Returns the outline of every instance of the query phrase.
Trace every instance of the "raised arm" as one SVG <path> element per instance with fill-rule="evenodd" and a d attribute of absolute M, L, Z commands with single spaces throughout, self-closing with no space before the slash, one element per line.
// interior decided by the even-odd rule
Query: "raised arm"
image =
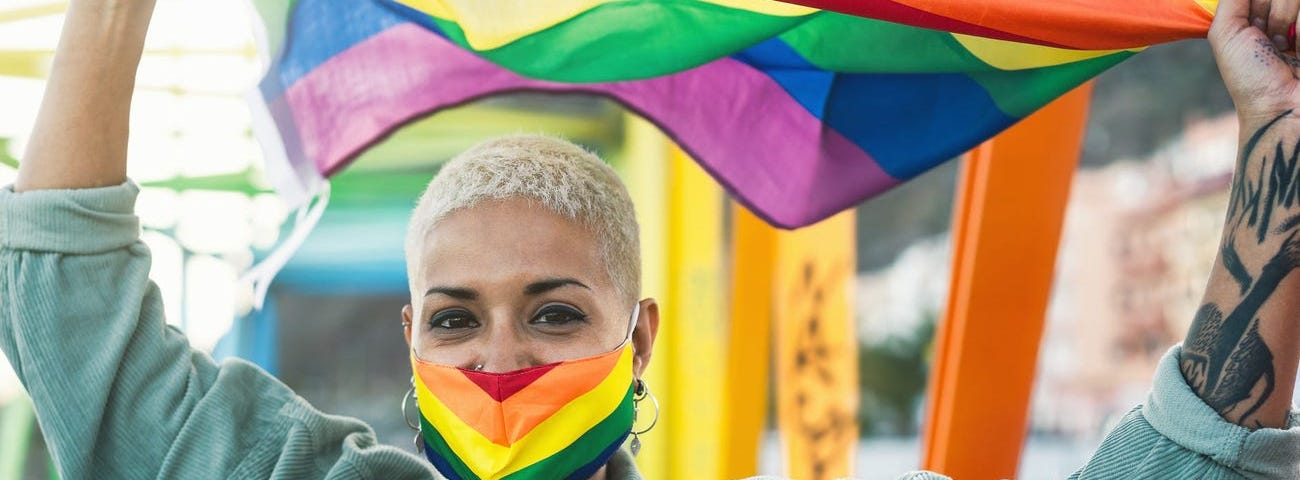
<path fill-rule="evenodd" d="M 39 118 L 15 188 L 0 189 L 0 347 L 30 395 L 53 460 L 62 478 L 180 479 L 201 478 L 337 479 L 350 478 L 430 478 L 428 462 L 391 447 L 377 445 L 372 431 L 358 420 L 322 415 L 269 374 L 246 362 L 234 360 L 218 365 L 206 354 L 192 350 L 181 332 L 166 325 L 160 291 L 148 278 L 151 264 L 148 249 L 139 240 L 139 223 L 133 211 L 137 188 L 125 181 L 126 149 L 131 92 L 154 0 L 72 0 Z"/>
<path fill-rule="evenodd" d="M 1251 0 L 1222 0 L 1209 36 L 1224 80 L 1236 105 L 1241 128 L 1239 151 L 1219 255 L 1214 265 L 1204 299 L 1184 342 L 1179 367 L 1191 388 L 1226 420 L 1250 428 L 1286 428 L 1300 355 L 1300 276 L 1294 273 L 1300 265 L 1300 80 L 1300 64 L 1293 51 L 1278 50 L 1276 44 L 1286 45 L 1287 30 L 1297 20 L 1298 6 L 1291 2 Z"/>
<path fill-rule="evenodd" d="M 125 181 L 129 113 L 136 74 L 155 0 L 71 0 L 49 81 L 29 144 L 20 166 L 14 187 L 15 191 L 99 187 L 120 184 Z"/>

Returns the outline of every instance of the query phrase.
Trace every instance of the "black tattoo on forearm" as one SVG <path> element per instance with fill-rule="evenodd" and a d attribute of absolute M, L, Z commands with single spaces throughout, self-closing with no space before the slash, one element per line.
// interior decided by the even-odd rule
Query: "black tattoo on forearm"
<path fill-rule="evenodd" d="M 1274 356 L 1259 332 L 1261 307 L 1270 299 L 1284 279 L 1300 266 L 1300 216 L 1291 210 L 1300 204 L 1300 142 L 1278 141 L 1272 150 L 1259 148 L 1262 139 L 1278 122 L 1293 112 L 1287 111 L 1255 131 L 1243 146 L 1231 187 L 1227 221 L 1227 232 L 1219 255 L 1223 266 L 1239 287 L 1239 302 L 1225 315 L 1219 305 L 1208 303 L 1202 306 L 1194 319 L 1180 358 L 1180 368 L 1189 384 L 1205 402 L 1226 418 L 1243 425 L 1262 426 L 1254 415 L 1269 398 L 1275 387 Z M 1239 253 L 1238 232 L 1246 232 L 1252 247 L 1260 248 L 1281 239 L 1280 246 L 1257 273 L 1250 272 Z M 1249 162 L 1254 158 L 1259 162 L 1257 167 Z"/>
<path fill-rule="evenodd" d="M 1239 294 L 1244 295 L 1250 287 L 1254 280 L 1237 253 L 1234 238 L 1229 237 L 1221 251 L 1223 264 L 1225 268 L 1238 284 L 1240 288 Z"/>

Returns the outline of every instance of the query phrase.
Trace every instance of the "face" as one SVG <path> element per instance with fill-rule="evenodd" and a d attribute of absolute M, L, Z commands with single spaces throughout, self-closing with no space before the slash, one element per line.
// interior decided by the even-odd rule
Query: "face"
<path fill-rule="evenodd" d="M 657 306 L 652 299 L 634 303 L 618 292 L 605 270 L 594 236 L 581 225 L 526 199 L 491 200 L 451 213 L 432 227 L 422 246 L 420 266 L 412 279 L 416 297 L 403 310 L 407 341 L 422 360 L 469 369 L 481 365 L 486 372 L 503 372 L 602 354 L 617 348 L 625 340 L 634 307 L 641 309 L 633 337 L 635 374 L 639 377 L 648 362 L 658 322 Z"/>

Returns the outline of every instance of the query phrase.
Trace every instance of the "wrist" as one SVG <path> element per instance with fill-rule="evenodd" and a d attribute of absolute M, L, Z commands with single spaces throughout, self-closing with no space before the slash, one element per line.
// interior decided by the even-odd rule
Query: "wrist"
<path fill-rule="evenodd" d="M 1300 105 L 1280 105 L 1256 106 L 1249 108 L 1238 108 L 1236 112 L 1241 133 L 1247 135 L 1272 124 L 1273 129 L 1280 127 L 1286 128 L 1290 123 L 1296 127 L 1300 127 Z"/>
<path fill-rule="evenodd" d="M 1232 89 L 1233 104 L 1244 131 L 1253 129 L 1248 127 L 1258 128 L 1280 117 L 1289 123 L 1300 119 L 1300 102 L 1294 100 L 1300 92 L 1288 87 L 1276 87 L 1270 88 L 1258 87 Z"/>
<path fill-rule="evenodd" d="M 1300 106 L 1279 106 L 1268 108 L 1238 109 L 1237 113 L 1239 129 L 1239 144 L 1241 149 L 1238 153 L 1248 158 L 1242 159 L 1245 164 L 1260 159 L 1261 150 L 1257 150 L 1262 146 L 1268 146 L 1271 154 L 1272 147 L 1280 141 L 1293 148 L 1300 139 Z"/>
<path fill-rule="evenodd" d="M 55 70 L 61 66 L 66 70 L 104 78 L 110 81 L 128 77 L 133 80 L 133 74 L 143 52 L 145 40 L 155 4 L 155 0 L 73 0 L 69 5 L 55 60 Z M 79 73 L 62 77 L 80 77 Z"/>
<path fill-rule="evenodd" d="M 156 0 L 69 0 L 69 9 L 93 10 L 102 13 L 124 14 L 139 13 L 148 13 L 152 11 L 156 3 Z"/>
<path fill-rule="evenodd" d="M 107 34 L 118 38 L 124 35 L 144 37 L 157 0 L 72 0 L 67 11 L 66 22 L 76 24 L 77 28 L 92 34 Z"/>

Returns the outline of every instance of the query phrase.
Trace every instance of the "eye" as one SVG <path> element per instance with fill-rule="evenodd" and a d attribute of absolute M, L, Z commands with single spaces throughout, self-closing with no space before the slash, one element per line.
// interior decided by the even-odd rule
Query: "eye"
<path fill-rule="evenodd" d="M 562 305 L 547 305 L 540 310 L 530 323 L 551 326 L 563 326 L 572 324 L 578 322 L 585 322 L 588 318 L 586 315 L 574 308 Z"/>
<path fill-rule="evenodd" d="M 478 327 L 479 323 L 468 311 L 457 309 L 440 311 L 433 315 L 429 322 L 430 329 L 441 330 L 460 330 Z"/>

